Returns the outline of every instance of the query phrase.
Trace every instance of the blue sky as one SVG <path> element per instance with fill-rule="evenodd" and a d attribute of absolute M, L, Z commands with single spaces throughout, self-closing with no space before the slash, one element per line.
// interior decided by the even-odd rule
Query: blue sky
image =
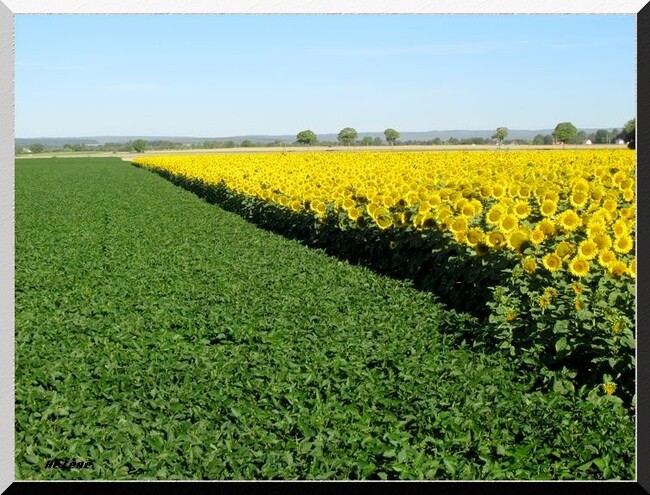
<path fill-rule="evenodd" d="M 580 128 L 618 128 L 635 115 L 635 16 L 624 15 L 363 15 L 17 15 L 15 20 L 16 102 L 16 137 L 59 137 L 113 135 L 218 137 L 252 134 L 294 134 L 308 128 L 318 133 L 336 133 L 344 127 L 354 127 L 358 132 L 381 131 L 390 126 L 400 131 L 509 128 L 514 129 L 553 128 L 560 121 L 570 121 Z"/>

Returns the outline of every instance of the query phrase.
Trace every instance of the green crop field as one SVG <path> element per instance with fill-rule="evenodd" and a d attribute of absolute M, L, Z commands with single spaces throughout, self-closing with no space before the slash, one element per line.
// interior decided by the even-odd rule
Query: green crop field
<path fill-rule="evenodd" d="M 459 337 L 475 319 L 443 308 L 430 293 L 414 290 L 408 283 L 381 276 L 257 227 L 146 170 L 114 158 L 17 160 L 15 198 L 16 247 L 15 252 L 15 379 L 16 479 L 634 479 L 636 462 L 634 418 L 617 397 L 580 390 L 559 392 L 531 388 L 536 377 L 523 374 L 511 357 Z M 88 468 L 48 469 L 45 464 L 52 459 L 72 459 L 88 463 Z"/>

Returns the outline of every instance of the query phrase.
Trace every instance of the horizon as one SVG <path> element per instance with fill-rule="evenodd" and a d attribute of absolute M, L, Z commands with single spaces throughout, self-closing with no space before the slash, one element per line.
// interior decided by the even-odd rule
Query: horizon
<path fill-rule="evenodd" d="M 580 129 L 618 129 L 635 116 L 636 72 L 635 15 L 602 15 L 372 15 L 329 16 L 314 14 L 290 15 L 111 15 L 15 16 L 16 77 L 15 134 L 23 139 L 107 136 L 217 136 L 294 135 L 307 128 L 318 134 L 335 134 L 347 126 L 361 133 L 374 133 L 390 127 L 402 132 L 434 132 L 495 129 L 502 126 L 520 130 L 553 129 L 559 122 L 570 121 Z"/>

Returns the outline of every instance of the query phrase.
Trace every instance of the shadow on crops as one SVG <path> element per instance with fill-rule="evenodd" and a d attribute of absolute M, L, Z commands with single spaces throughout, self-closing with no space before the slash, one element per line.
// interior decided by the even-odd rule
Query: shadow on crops
<path fill-rule="evenodd" d="M 228 211 L 234 212 L 261 228 L 298 241 L 307 246 L 322 249 L 329 255 L 356 265 L 362 265 L 381 275 L 387 275 L 397 279 L 410 281 L 415 288 L 432 294 L 449 309 L 480 319 L 487 318 L 490 309 L 485 305 L 491 296 L 490 287 L 498 285 L 499 281 L 497 276 L 510 262 L 502 255 L 491 253 L 482 257 L 470 256 L 462 252 L 440 232 L 431 230 L 424 236 L 396 228 L 390 228 L 385 230 L 353 228 L 341 229 L 337 217 L 330 218 L 324 223 L 317 222 L 312 213 L 297 213 L 264 201 L 234 193 L 222 184 L 216 186 L 172 174 L 163 170 L 153 171 L 173 183 L 193 192 L 211 204 L 215 204 Z"/>

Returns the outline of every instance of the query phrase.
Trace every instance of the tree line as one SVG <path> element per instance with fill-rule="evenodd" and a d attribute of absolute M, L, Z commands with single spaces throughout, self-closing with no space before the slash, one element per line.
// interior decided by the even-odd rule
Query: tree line
<path fill-rule="evenodd" d="M 243 147 L 284 147 L 288 144 L 310 146 L 314 145 L 327 146 L 343 145 L 348 146 L 416 145 L 478 145 L 495 144 L 499 146 L 506 143 L 541 145 L 566 144 L 581 144 L 589 141 L 594 144 L 613 144 L 622 139 L 630 149 L 635 149 L 635 119 L 631 119 L 620 129 L 601 129 L 589 134 L 584 131 L 580 131 L 570 122 L 559 122 L 553 132 L 546 135 L 538 134 L 531 140 L 518 139 L 514 141 L 506 141 L 508 134 L 508 127 L 498 127 L 490 139 L 479 137 L 459 139 L 452 137 L 446 140 L 438 138 L 427 140 L 413 140 L 399 141 L 400 133 L 391 127 L 384 130 L 384 138 L 365 136 L 359 140 L 357 131 L 350 127 L 343 128 L 337 135 L 337 141 L 319 140 L 314 132 L 308 129 L 298 132 L 295 142 L 289 143 L 279 140 L 269 143 L 254 142 L 248 139 L 238 142 L 231 140 L 208 140 L 191 144 L 162 140 L 147 141 L 140 139 L 123 143 L 107 143 L 99 145 L 77 144 L 65 144 L 61 146 L 46 146 L 40 143 L 33 143 L 28 147 L 16 146 L 16 154 L 49 152 L 56 151 L 87 152 L 93 151 L 112 152 L 143 152 L 147 150 L 182 150 L 213 149 Z"/>

